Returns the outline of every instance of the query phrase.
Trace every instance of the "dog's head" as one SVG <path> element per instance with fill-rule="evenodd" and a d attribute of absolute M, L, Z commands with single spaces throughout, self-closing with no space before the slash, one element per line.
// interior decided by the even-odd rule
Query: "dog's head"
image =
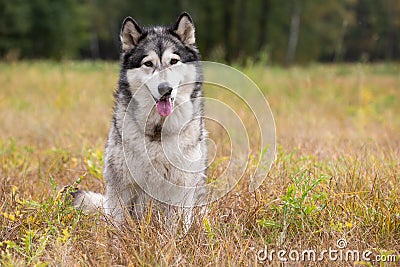
<path fill-rule="evenodd" d="M 126 76 L 129 87 L 134 93 L 138 90 L 148 89 L 151 95 L 151 102 L 156 104 L 158 113 L 162 116 L 168 116 L 172 111 L 175 103 L 178 104 L 188 101 L 195 96 L 194 91 L 200 89 L 195 86 L 193 82 L 199 80 L 198 76 L 200 71 L 195 69 L 198 67 L 199 54 L 195 44 L 195 30 L 193 22 L 188 13 L 182 13 L 173 26 L 140 27 L 135 20 L 130 17 L 126 18 L 123 23 L 120 36 L 122 44 L 122 69 L 126 72 Z"/>

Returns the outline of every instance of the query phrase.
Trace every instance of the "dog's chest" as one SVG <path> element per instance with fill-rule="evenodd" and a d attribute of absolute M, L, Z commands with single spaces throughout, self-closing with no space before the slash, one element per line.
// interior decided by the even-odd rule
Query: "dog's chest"
<path fill-rule="evenodd" d="M 156 127 L 154 130 L 154 135 L 148 135 L 146 138 L 145 152 L 149 159 L 152 165 L 160 175 L 167 179 L 176 172 L 189 171 L 195 171 L 199 169 L 200 160 L 203 156 L 199 139 L 200 133 L 200 126 L 193 123 L 183 129 L 172 135 L 166 135 L 162 134 L 162 130 Z"/>

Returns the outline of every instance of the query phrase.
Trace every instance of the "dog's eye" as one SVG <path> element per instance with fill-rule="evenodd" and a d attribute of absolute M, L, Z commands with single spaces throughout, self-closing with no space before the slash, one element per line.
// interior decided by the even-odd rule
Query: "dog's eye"
<path fill-rule="evenodd" d="M 170 60 L 170 65 L 174 65 L 174 64 L 178 63 L 179 60 L 174 58 Z"/>
<path fill-rule="evenodd" d="M 151 61 L 147 61 L 143 63 L 146 67 L 153 67 L 153 63 Z"/>

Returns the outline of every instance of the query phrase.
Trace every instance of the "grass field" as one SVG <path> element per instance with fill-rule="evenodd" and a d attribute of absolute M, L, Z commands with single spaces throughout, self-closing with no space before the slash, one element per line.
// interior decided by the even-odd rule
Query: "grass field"
<path fill-rule="evenodd" d="M 257 261 L 263 254 L 259 250 L 284 250 L 291 266 L 399 266 L 400 259 L 400 65 L 386 64 L 319 65 L 286 69 L 256 66 L 240 69 L 258 84 L 268 100 L 276 121 L 278 150 L 276 159 L 265 182 L 252 194 L 247 189 L 249 174 L 224 198 L 209 205 L 209 214 L 197 220 L 187 235 L 174 236 L 147 218 L 140 221 L 130 221 L 123 227 L 118 229 L 103 220 L 101 215 L 85 215 L 71 207 L 68 193 L 61 190 L 66 185 L 71 185 L 79 178 L 81 187 L 103 192 L 102 166 L 103 152 L 112 112 L 112 93 L 117 84 L 119 67 L 116 63 L 69 62 L 20 62 L 0 65 L 0 234 L 0 266 L 110 266 L 114 265 L 141 266 L 230 266 L 279 265 L 277 252 L 265 261 Z M 360 252 L 359 261 L 340 259 L 330 260 L 327 254 L 318 262 L 320 252 L 330 248 L 342 251 L 355 250 Z M 302 250 L 316 250 L 317 260 L 296 261 L 296 251 L 301 255 Z M 371 251 L 370 262 L 360 256 L 365 251 Z M 347 245 L 339 250 L 338 240 L 346 241 Z M 218 177 L 219 169 L 213 168 L 213 175 Z"/>

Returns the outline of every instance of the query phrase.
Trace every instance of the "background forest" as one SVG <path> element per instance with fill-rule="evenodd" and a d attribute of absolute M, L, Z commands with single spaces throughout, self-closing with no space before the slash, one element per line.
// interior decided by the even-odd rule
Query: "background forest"
<path fill-rule="evenodd" d="M 68 58 L 119 59 L 119 30 L 123 18 L 129 15 L 135 18 L 141 25 L 173 23 L 181 11 L 188 11 L 192 16 L 197 27 L 197 42 L 204 59 L 228 62 L 250 63 L 256 61 L 284 64 L 313 62 L 368 61 L 396 60 L 400 59 L 400 0 L 358 0 L 316 1 L 294 0 L 285 1 L 271 0 L 235 0 L 199 1 L 177 0 L 153 1 L 97 0 L 28 0 L 0 0 L 0 58 L 10 59 L 43 58 L 64 59 Z"/>

